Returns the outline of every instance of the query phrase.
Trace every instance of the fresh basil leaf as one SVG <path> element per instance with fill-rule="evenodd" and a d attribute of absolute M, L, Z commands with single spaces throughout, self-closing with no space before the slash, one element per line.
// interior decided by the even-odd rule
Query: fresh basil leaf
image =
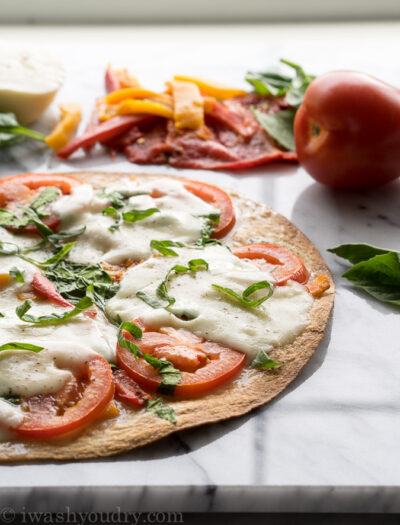
<path fill-rule="evenodd" d="M 51 244 L 56 247 L 60 247 L 60 242 L 63 241 L 71 239 L 83 234 L 86 230 L 86 226 L 82 226 L 82 227 L 72 230 L 64 232 L 53 233 L 47 236 L 47 241 Z"/>
<path fill-rule="evenodd" d="M 14 127 L 19 125 L 18 121 L 15 114 L 10 112 L 0 112 L 0 128 L 7 127 Z"/>
<path fill-rule="evenodd" d="M 295 76 L 286 94 L 286 100 L 288 104 L 294 108 L 298 108 L 303 101 L 304 95 L 307 88 L 312 81 L 316 77 L 313 75 L 309 75 L 305 72 L 301 66 L 285 59 L 280 59 L 281 62 L 287 65 L 295 70 Z"/>
<path fill-rule="evenodd" d="M 289 109 L 280 111 L 273 114 L 268 114 L 253 108 L 253 112 L 259 122 L 266 132 L 277 142 L 282 146 L 291 151 L 295 151 L 295 146 L 293 126 L 295 114 L 295 110 Z"/>
<path fill-rule="evenodd" d="M 32 351 L 37 353 L 43 350 L 45 348 L 35 345 L 30 344 L 28 343 L 10 342 L 0 346 L 0 351 L 7 350 L 27 350 Z"/>
<path fill-rule="evenodd" d="M 42 237 L 47 240 L 49 236 L 54 234 L 53 230 L 43 223 L 34 210 L 30 208 L 20 207 L 23 211 L 23 215 L 22 219 L 20 219 L 18 227 L 24 226 L 27 224 L 34 224 Z"/>
<path fill-rule="evenodd" d="M 31 138 L 37 140 L 44 142 L 46 137 L 40 133 L 23 126 L 19 124 L 15 114 L 8 112 L 2 112 L 0 115 L 0 131 L 2 134 L 6 134 L 10 136 L 19 136 Z M 8 140 L 6 137 L 6 143 Z"/>
<path fill-rule="evenodd" d="M 21 400 L 21 399 L 19 396 L 11 394 L 7 394 L 7 395 L 0 396 L 0 398 L 2 398 L 6 400 L 8 402 L 14 405 L 19 405 Z"/>
<path fill-rule="evenodd" d="M 333 253 L 342 258 L 346 259 L 354 264 L 364 261 L 368 260 L 377 255 L 385 254 L 391 252 L 391 250 L 384 249 L 380 248 L 370 245 L 361 243 L 357 244 L 344 244 L 328 250 L 326 251 Z"/>
<path fill-rule="evenodd" d="M 15 223 L 17 219 L 17 216 L 13 213 L 5 209 L 0 209 L 0 226 L 5 227 L 11 227 L 15 226 Z"/>
<path fill-rule="evenodd" d="M 115 221 L 109 228 L 109 230 L 113 232 L 119 228 L 122 222 L 122 216 L 121 214 L 115 207 L 109 206 L 102 211 L 103 215 L 107 215 L 115 219 Z"/>
<path fill-rule="evenodd" d="M 342 275 L 349 280 L 358 288 L 362 289 L 380 301 L 394 305 L 400 306 L 400 253 L 396 252 L 388 252 L 383 254 L 377 255 L 367 260 L 362 261 L 356 264 Z"/>
<path fill-rule="evenodd" d="M 157 208 L 148 208 L 150 209 L 142 210 L 136 209 L 132 209 L 122 213 L 122 216 L 124 221 L 133 223 L 139 221 L 140 221 L 156 213 L 160 213 L 160 210 Z"/>
<path fill-rule="evenodd" d="M 59 324 L 64 322 L 81 313 L 93 305 L 93 301 L 89 296 L 85 296 L 78 302 L 73 310 L 68 310 L 61 314 L 55 313 L 37 317 L 27 313 L 30 309 L 32 305 L 31 301 L 26 300 L 23 304 L 16 308 L 16 314 L 22 321 L 30 323 L 42 325 L 55 324 Z"/>
<path fill-rule="evenodd" d="M 172 306 L 176 301 L 174 297 L 169 296 L 167 289 L 167 285 L 170 278 L 171 274 L 176 273 L 196 272 L 200 270 L 208 270 L 208 264 L 205 260 L 201 259 L 195 259 L 188 261 L 188 267 L 181 265 L 176 265 L 171 268 L 164 279 L 157 288 L 156 292 L 158 297 L 168 302 L 168 304 L 165 308 Z"/>
<path fill-rule="evenodd" d="M 272 72 L 248 72 L 245 78 L 247 82 L 251 84 L 254 88 L 255 92 L 261 95 L 266 95 L 281 96 L 285 94 L 289 88 L 292 82 L 292 77 Z"/>
<path fill-rule="evenodd" d="M 156 240 L 152 240 L 150 243 L 151 248 L 155 249 L 159 252 L 164 256 L 178 256 L 178 254 L 173 250 L 169 248 L 173 247 L 185 247 L 185 244 L 183 243 L 170 240 L 162 240 L 164 241 Z"/>
<path fill-rule="evenodd" d="M 4 318 L 5 317 L 5 313 L 4 315 L 1 311 L 0 314 L 0 318 Z"/>
<path fill-rule="evenodd" d="M 146 410 L 155 413 L 159 417 L 168 421 L 174 424 L 178 423 L 177 422 L 173 408 L 163 402 L 162 398 L 155 399 L 145 399 L 146 406 Z"/>
<path fill-rule="evenodd" d="M 76 243 L 77 242 L 72 242 L 64 245 L 58 252 L 48 259 L 40 264 L 43 266 L 53 265 L 58 263 L 62 260 L 67 257 L 67 256 L 75 245 Z"/>
<path fill-rule="evenodd" d="M 24 140 L 24 137 L 7 133 L 4 133 L 0 132 L 0 148 L 10 146 L 18 143 Z"/>
<path fill-rule="evenodd" d="M 16 267 L 12 267 L 9 271 L 9 275 L 13 278 L 19 283 L 24 283 L 25 281 L 23 276 L 24 272 L 24 270 L 20 270 Z"/>
<path fill-rule="evenodd" d="M 168 361 L 164 360 L 160 360 L 146 353 L 144 356 L 145 361 L 149 363 L 157 372 L 163 376 L 162 382 L 160 384 L 157 390 L 160 393 L 166 395 L 173 395 L 176 385 L 180 382 L 182 374 L 179 370 L 175 369 L 172 363 Z"/>
<path fill-rule="evenodd" d="M 245 306 L 255 308 L 261 305 L 261 304 L 272 296 L 274 289 L 273 285 L 269 281 L 264 280 L 251 285 L 243 291 L 241 296 L 231 289 L 216 284 L 212 284 L 212 287 L 224 295 L 227 295 L 240 303 Z M 251 295 L 256 291 L 264 288 L 268 288 L 268 294 L 258 299 L 250 300 L 249 297 Z"/>
<path fill-rule="evenodd" d="M 54 266 L 46 267 L 45 273 L 46 277 L 54 283 L 59 293 L 71 302 L 75 303 L 85 296 L 89 287 L 93 284 L 93 294 L 96 305 L 104 311 L 105 307 L 105 301 L 115 295 L 119 288 L 119 284 L 113 282 L 107 272 L 103 270 L 99 264 L 88 265 L 77 263 L 63 259 L 59 263 Z"/>
<path fill-rule="evenodd" d="M 134 339 L 139 340 L 142 338 L 142 330 L 135 323 L 127 322 L 123 322 L 119 327 L 118 333 L 117 335 L 118 345 L 126 349 L 133 354 L 135 358 L 142 357 L 142 353 L 137 345 L 131 341 L 126 338 L 123 333 L 124 330 L 131 334 Z"/>
<path fill-rule="evenodd" d="M 16 244 L 8 242 L 0 241 L 0 254 L 5 255 L 16 255 L 20 253 L 20 248 Z M 11 246 L 8 249 L 7 246 Z"/>
<path fill-rule="evenodd" d="M 35 213 L 41 218 L 50 215 L 46 213 L 46 209 L 49 204 L 53 202 L 58 198 L 60 194 L 60 190 L 58 188 L 51 186 L 46 186 L 41 192 L 37 198 L 31 203 L 29 207 L 35 211 Z"/>
<path fill-rule="evenodd" d="M 273 361 L 275 360 L 270 359 L 264 350 L 259 350 L 256 356 L 253 360 L 251 364 L 252 367 L 257 368 L 262 368 L 266 369 L 270 368 L 274 368 L 283 364 L 284 363 Z"/>
<path fill-rule="evenodd" d="M 138 291 L 137 293 L 136 291 L 136 296 L 151 307 L 155 309 L 163 308 L 163 304 L 151 297 L 149 295 L 142 291 Z"/>
<path fill-rule="evenodd" d="M 208 218 L 204 218 L 204 222 L 203 226 L 201 230 L 201 236 L 199 240 L 198 239 L 197 244 L 203 246 L 209 243 L 211 240 L 210 238 L 213 233 L 215 229 L 215 226 L 213 222 Z"/>

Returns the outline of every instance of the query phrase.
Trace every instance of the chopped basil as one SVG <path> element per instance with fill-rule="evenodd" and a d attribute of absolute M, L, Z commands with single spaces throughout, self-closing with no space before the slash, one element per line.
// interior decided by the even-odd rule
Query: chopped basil
<path fill-rule="evenodd" d="M 15 255 L 19 253 L 20 249 L 16 244 L 8 242 L 0 241 L 0 254 L 5 255 Z M 7 250 L 6 246 L 10 246 L 9 250 L 8 248 Z"/>
<path fill-rule="evenodd" d="M 156 213 L 160 213 L 160 210 L 157 208 L 151 208 L 144 210 L 136 209 L 132 209 L 122 213 L 122 216 L 124 221 L 133 223 L 139 221 L 140 221 Z"/>
<path fill-rule="evenodd" d="M 11 212 L 5 209 L 0 208 L 0 226 L 5 227 L 14 227 L 17 219 L 17 216 Z"/>
<path fill-rule="evenodd" d="M 0 396 L 0 398 L 2 398 L 8 402 L 14 405 L 18 405 L 20 403 L 21 399 L 19 396 L 11 394 L 5 394 L 7 395 Z"/>
<path fill-rule="evenodd" d="M 162 398 L 155 399 L 145 399 L 146 406 L 146 410 L 155 413 L 159 417 L 168 421 L 174 424 L 177 422 L 173 408 L 163 402 Z"/>
<path fill-rule="evenodd" d="M 0 351 L 7 350 L 27 350 L 32 351 L 37 353 L 43 350 L 45 348 L 27 343 L 11 342 L 1 345 L 0 347 Z"/>
<path fill-rule="evenodd" d="M 49 234 L 47 237 L 47 241 L 51 244 L 57 248 L 57 247 L 61 246 L 59 241 L 64 241 L 78 236 L 84 233 L 86 229 L 86 226 L 83 226 L 79 228 L 78 229 L 65 232 L 61 232 Z"/>
<path fill-rule="evenodd" d="M 153 298 L 144 292 L 139 290 L 136 294 L 136 298 L 137 297 L 154 309 L 163 308 L 164 306 L 163 304 L 156 299 Z"/>
<path fill-rule="evenodd" d="M 1 311 L 0 314 L 0 318 L 4 318 L 5 317 L 5 313 L 4 315 Z"/>
<path fill-rule="evenodd" d="M 45 142 L 45 135 L 21 125 L 19 123 L 14 113 L 8 112 L 0 112 L 0 146 L 6 146 L 14 143 L 25 138 L 29 138 L 43 142 Z"/>
<path fill-rule="evenodd" d="M 43 189 L 39 195 L 29 206 L 40 218 L 50 215 L 46 213 L 46 209 L 48 205 L 56 200 L 60 194 L 60 190 L 57 188 L 52 186 L 48 186 Z"/>
<path fill-rule="evenodd" d="M 24 283 L 25 281 L 23 276 L 24 270 L 20 270 L 16 267 L 12 267 L 9 271 L 9 275 L 13 278 L 19 283 Z"/>
<path fill-rule="evenodd" d="M 107 215 L 112 217 L 116 220 L 115 221 L 109 228 L 109 230 L 113 232 L 114 231 L 119 228 L 122 222 L 122 218 L 121 214 L 115 207 L 109 206 L 102 211 L 103 215 Z"/>
<path fill-rule="evenodd" d="M 255 308 L 261 305 L 261 304 L 272 296 L 274 289 L 273 285 L 267 280 L 255 283 L 251 285 L 243 291 L 241 296 L 231 289 L 216 284 L 212 284 L 212 287 L 217 290 L 222 294 L 227 295 L 231 297 L 243 305 L 247 307 Z M 251 300 L 249 297 L 251 295 L 256 291 L 264 288 L 268 288 L 268 294 L 258 299 Z"/>
<path fill-rule="evenodd" d="M 259 350 L 256 356 L 253 361 L 252 360 L 251 366 L 255 368 L 263 368 L 267 369 L 270 368 L 274 368 L 283 364 L 284 363 L 273 361 L 275 360 L 270 359 L 264 350 Z"/>
<path fill-rule="evenodd" d="M 387 250 L 364 244 L 347 244 L 328 250 L 356 264 L 343 274 L 345 278 L 352 282 L 354 286 L 366 292 L 378 300 L 396 306 L 400 306 L 400 252 L 396 251 Z"/>
<path fill-rule="evenodd" d="M 168 302 L 168 304 L 165 308 L 172 306 L 176 301 L 173 297 L 169 296 L 167 289 L 167 285 L 172 273 L 180 274 L 190 272 L 196 272 L 200 270 L 208 270 L 208 264 L 205 260 L 201 259 L 194 259 L 189 261 L 188 262 L 188 266 L 186 267 L 182 265 L 176 265 L 171 268 L 164 279 L 158 287 L 156 292 L 158 297 Z"/>
<path fill-rule="evenodd" d="M 16 308 L 16 314 L 22 321 L 39 325 L 58 324 L 62 323 L 77 315 L 78 315 L 93 305 L 93 300 L 89 296 L 85 296 L 80 300 L 72 310 L 65 311 L 61 314 L 55 313 L 36 317 L 27 313 L 30 309 L 32 305 L 31 301 L 27 300 L 21 305 Z"/>
<path fill-rule="evenodd" d="M 173 395 L 176 385 L 180 382 L 182 374 L 179 370 L 175 369 L 172 363 L 168 361 L 164 360 L 160 360 L 148 354 L 144 354 L 144 358 L 157 372 L 163 376 L 162 382 L 160 384 L 157 390 L 160 393 L 166 395 Z"/>
<path fill-rule="evenodd" d="M 164 256 L 178 256 L 178 254 L 173 250 L 169 248 L 173 247 L 178 247 L 182 248 L 187 246 L 183 243 L 170 240 L 152 240 L 150 243 L 151 248 L 155 249 L 159 252 Z"/>
<path fill-rule="evenodd" d="M 117 338 L 119 346 L 125 348 L 135 356 L 135 358 L 142 357 L 142 353 L 139 348 L 136 344 L 129 340 L 124 336 L 123 331 L 126 331 L 131 334 L 134 339 L 139 340 L 142 338 L 142 331 L 139 326 L 134 323 L 128 322 L 123 322 L 119 327 Z"/>
<path fill-rule="evenodd" d="M 57 265 L 46 268 L 45 273 L 46 277 L 54 283 L 59 293 L 71 302 L 76 303 L 87 294 L 88 289 L 92 284 L 93 288 L 92 292 L 95 304 L 104 311 L 105 307 L 105 301 L 115 295 L 119 288 L 118 283 L 114 283 L 106 271 L 103 270 L 99 264 L 87 265 L 65 260 L 61 260 Z"/>

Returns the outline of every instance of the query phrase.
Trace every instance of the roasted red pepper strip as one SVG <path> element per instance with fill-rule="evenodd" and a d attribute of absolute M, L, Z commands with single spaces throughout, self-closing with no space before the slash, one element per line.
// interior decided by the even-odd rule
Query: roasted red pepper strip
<path fill-rule="evenodd" d="M 139 124 L 147 119 L 147 115 L 127 115 L 123 116 L 118 116 L 104 122 L 93 128 L 93 129 L 74 139 L 57 153 L 57 156 L 63 159 L 67 159 L 76 151 L 81 148 L 89 146 L 97 142 L 105 142 L 129 130 L 133 126 Z"/>
<path fill-rule="evenodd" d="M 73 307 L 73 305 L 61 296 L 57 290 L 54 284 L 42 274 L 40 272 L 36 272 L 33 277 L 32 284 L 32 288 L 36 294 L 40 296 L 49 300 L 49 301 L 64 307 Z"/>
<path fill-rule="evenodd" d="M 143 390 L 128 374 L 125 370 L 121 369 L 113 369 L 113 375 L 115 387 L 115 397 L 120 400 L 136 407 L 144 406 L 146 399 L 151 399 L 152 397 Z"/>

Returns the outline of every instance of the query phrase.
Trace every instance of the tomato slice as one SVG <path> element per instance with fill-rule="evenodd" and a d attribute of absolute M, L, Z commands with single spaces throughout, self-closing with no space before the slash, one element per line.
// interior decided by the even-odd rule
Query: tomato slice
<path fill-rule="evenodd" d="M 25 414 L 23 421 L 15 430 L 20 437 L 31 439 L 47 439 L 74 431 L 92 422 L 103 414 L 113 397 L 114 393 L 114 384 L 111 369 L 108 362 L 99 355 L 92 357 L 84 363 L 82 372 L 79 376 L 75 375 L 68 381 L 60 391 L 55 394 L 39 395 L 28 398 L 22 400 L 22 409 Z"/>
<path fill-rule="evenodd" d="M 221 211 L 220 219 L 212 235 L 213 238 L 220 238 L 225 236 L 233 227 L 235 223 L 235 215 L 232 201 L 229 195 L 221 189 L 215 186 L 202 182 L 191 180 L 184 180 L 183 183 L 186 189 L 201 199 L 214 206 Z"/>
<path fill-rule="evenodd" d="M 141 389 L 141 388 L 125 370 L 119 369 L 115 369 L 113 372 L 114 381 L 115 385 L 115 397 L 119 400 L 123 401 L 128 404 L 135 407 L 141 407 L 145 405 L 145 399 L 151 399 L 151 396 Z"/>
<path fill-rule="evenodd" d="M 265 243 L 255 243 L 244 245 L 234 249 L 233 252 L 237 257 L 252 260 L 259 268 L 271 271 L 276 282 L 274 284 L 277 286 L 285 285 L 288 280 L 293 280 L 303 284 L 307 282 L 309 274 L 301 258 L 291 250 L 280 245 Z"/>
<path fill-rule="evenodd" d="M 57 174 L 44 174 L 27 173 L 8 177 L 0 180 L 0 207 L 14 208 L 26 205 L 33 201 L 37 194 L 37 190 L 46 186 L 53 186 L 59 188 L 63 194 L 70 194 L 73 187 L 82 183 L 77 179 L 69 175 Z M 43 219 L 43 222 L 54 231 L 56 231 L 61 222 L 57 215 L 52 215 Z M 19 232 L 34 234 L 39 234 L 35 225 L 31 224 L 19 229 Z"/>
<path fill-rule="evenodd" d="M 174 390 L 174 397 L 187 398 L 203 395 L 229 382 L 238 374 L 245 364 L 246 355 L 220 344 L 207 341 L 184 330 L 177 330 L 167 327 L 155 332 L 144 330 L 142 340 L 135 342 L 141 350 L 143 354 L 147 353 L 158 359 L 166 359 L 182 372 L 181 380 Z M 117 365 L 126 371 L 140 386 L 149 391 L 153 392 L 157 391 L 163 378 L 157 371 L 142 358 L 137 358 L 126 349 L 117 345 Z M 123 333 L 127 339 L 133 339 L 129 332 Z"/>

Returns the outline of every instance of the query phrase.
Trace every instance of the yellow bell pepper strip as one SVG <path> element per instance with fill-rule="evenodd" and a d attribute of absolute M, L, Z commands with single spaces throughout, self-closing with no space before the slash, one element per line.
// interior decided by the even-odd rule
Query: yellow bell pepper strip
<path fill-rule="evenodd" d="M 175 81 L 179 81 L 190 82 L 196 84 L 200 90 L 201 94 L 217 98 L 217 99 L 222 100 L 233 97 L 247 94 L 247 92 L 243 90 L 226 86 L 218 82 L 213 81 L 200 78 L 182 75 L 175 75 L 174 78 Z"/>
<path fill-rule="evenodd" d="M 204 106 L 203 99 L 196 84 L 191 82 L 173 81 L 171 83 L 174 106 L 174 115 L 175 127 L 179 129 L 191 129 L 196 130 L 202 127 L 204 123 Z"/>
<path fill-rule="evenodd" d="M 173 113 L 172 109 L 161 103 L 150 100 L 139 100 L 129 99 L 114 105 L 108 105 L 102 108 L 102 111 L 99 116 L 100 120 L 103 121 L 108 120 L 116 116 L 120 115 L 143 114 L 149 114 L 159 116 L 168 119 L 173 119 Z"/>
<path fill-rule="evenodd" d="M 110 104 L 115 104 L 128 99 L 141 99 L 153 97 L 157 97 L 159 95 L 152 91 L 140 88 L 124 88 L 112 92 L 107 95 L 103 99 L 105 103 Z"/>
<path fill-rule="evenodd" d="M 81 120 L 81 108 L 80 104 L 74 103 L 65 103 L 60 105 L 61 119 L 50 134 L 46 137 L 45 141 L 48 146 L 57 152 L 67 144 L 75 134 Z"/>

